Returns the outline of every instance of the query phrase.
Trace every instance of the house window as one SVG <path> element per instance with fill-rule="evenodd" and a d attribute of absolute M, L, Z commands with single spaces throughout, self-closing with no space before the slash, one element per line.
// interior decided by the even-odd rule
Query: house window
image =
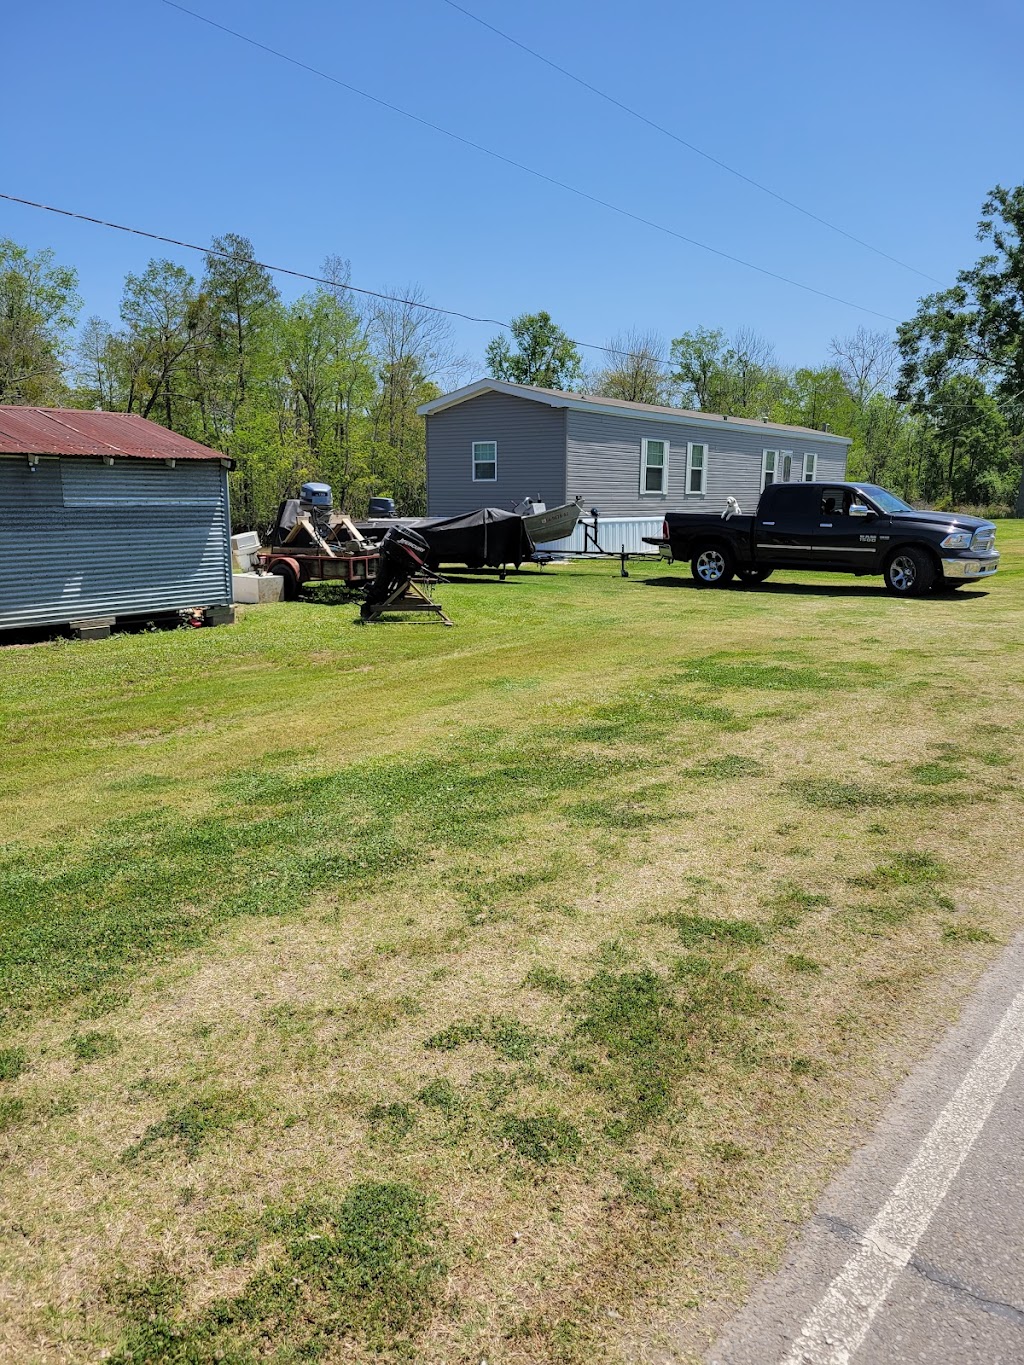
<path fill-rule="evenodd" d="M 704 495 L 706 491 L 707 457 L 707 445 L 698 443 L 689 443 L 688 448 L 686 494 Z"/>
<path fill-rule="evenodd" d="M 777 482 L 790 482 L 792 478 L 793 451 L 772 450 L 763 449 L 761 491 L 769 484 Z"/>
<path fill-rule="evenodd" d="M 804 461 L 803 482 L 813 482 L 816 480 L 817 460 L 817 453 L 810 452 L 805 454 Z"/>
<path fill-rule="evenodd" d="M 643 439 L 642 444 L 641 480 L 640 487 L 641 494 L 664 494 L 667 490 L 667 481 L 669 450 L 669 442 L 663 440 Z"/>
<path fill-rule="evenodd" d="M 473 481 L 497 481 L 497 444 L 493 441 L 477 441 L 472 444 Z"/>

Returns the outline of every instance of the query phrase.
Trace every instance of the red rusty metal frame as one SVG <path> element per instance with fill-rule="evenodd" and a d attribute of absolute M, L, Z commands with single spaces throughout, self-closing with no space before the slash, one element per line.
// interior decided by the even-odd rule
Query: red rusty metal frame
<path fill-rule="evenodd" d="M 340 582 L 353 586 L 360 586 L 371 581 L 375 575 L 379 554 L 375 551 L 367 554 L 330 556 L 306 552 L 288 547 L 287 551 L 262 551 L 257 557 L 265 569 L 272 571 L 274 564 L 283 563 L 295 574 L 299 584 L 306 581 L 317 581 Z"/>

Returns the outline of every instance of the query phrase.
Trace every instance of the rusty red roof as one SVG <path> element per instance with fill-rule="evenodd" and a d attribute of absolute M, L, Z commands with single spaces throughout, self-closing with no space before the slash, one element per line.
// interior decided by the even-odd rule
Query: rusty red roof
<path fill-rule="evenodd" d="M 158 460 L 208 460 L 225 458 L 221 453 L 175 433 L 139 415 L 88 410 L 43 408 L 0 405 L 0 454 L 25 454 L 94 457 L 111 455 L 130 458 Z"/>

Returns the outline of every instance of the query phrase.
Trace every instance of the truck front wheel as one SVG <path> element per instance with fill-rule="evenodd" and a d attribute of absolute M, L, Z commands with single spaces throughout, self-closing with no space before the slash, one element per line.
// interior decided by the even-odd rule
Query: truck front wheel
<path fill-rule="evenodd" d="M 707 587 L 724 587 L 733 578 L 735 571 L 734 559 L 727 547 L 715 544 L 698 545 L 691 562 L 691 571 L 694 579 L 698 586 Z"/>
<path fill-rule="evenodd" d="M 936 578 L 936 567 L 930 555 L 922 549 L 912 546 L 897 549 L 887 561 L 883 572 L 886 589 L 892 594 L 903 597 L 918 596 L 929 593 Z"/>

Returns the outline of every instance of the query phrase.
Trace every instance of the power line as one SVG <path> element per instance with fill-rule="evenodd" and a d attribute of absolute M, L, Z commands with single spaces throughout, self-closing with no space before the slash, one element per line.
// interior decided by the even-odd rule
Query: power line
<path fill-rule="evenodd" d="M 180 4 L 175 0 L 160 0 L 163 4 L 287 63 L 472 149 L 596 205 L 702 250 L 793 287 L 896 324 L 900 319 L 796 280 L 745 260 L 601 198 L 516 160 L 373 94 Z"/>
<path fill-rule="evenodd" d="M 593 84 L 464 7 L 455 0 L 442 0 L 451 8 L 622 111 L 734 176 L 821 225 L 841 235 L 881 257 L 936 284 L 943 283 L 935 277 L 877 247 L 765 185 L 685 139 L 678 134 Z"/>
<path fill-rule="evenodd" d="M 14 203 L 192 251 L 208 256 L 215 256 L 243 266 L 247 269 L 263 269 L 273 274 L 281 274 L 338 290 L 347 291 L 368 297 L 455 318 L 472 323 L 491 325 L 507 331 L 513 330 L 510 322 L 486 316 L 474 315 L 398 295 L 372 290 L 345 282 L 237 255 L 212 246 L 204 246 L 151 231 L 110 221 L 0 191 L 0 200 Z M 572 346 L 635 360 L 649 360 L 650 357 L 604 345 L 568 338 Z M 659 368 L 672 369 L 668 362 L 657 362 Z"/>

